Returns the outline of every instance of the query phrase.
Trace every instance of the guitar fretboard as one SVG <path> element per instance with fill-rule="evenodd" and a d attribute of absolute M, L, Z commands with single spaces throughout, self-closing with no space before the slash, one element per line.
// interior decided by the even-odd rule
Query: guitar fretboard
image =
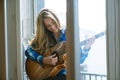
<path fill-rule="evenodd" d="M 95 35 L 95 39 L 96 39 L 106 34 L 104 33 L 106 32 L 102 32 L 100 33 Z M 80 42 L 80 46 L 81 46 L 85 45 L 88 40 L 87 38 L 86 40 L 84 40 Z"/>

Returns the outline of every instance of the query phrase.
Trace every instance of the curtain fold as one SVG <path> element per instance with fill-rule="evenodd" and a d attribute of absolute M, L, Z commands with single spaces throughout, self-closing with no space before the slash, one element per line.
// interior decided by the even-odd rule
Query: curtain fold
<path fill-rule="evenodd" d="M 106 0 L 106 15 L 107 23 L 106 21 L 107 25 L 107 30 L 106 28 L 107 34 L 107 71 L 108 79 L 106 80 L 120 80 L 120 1 L 118 0 Z"/>

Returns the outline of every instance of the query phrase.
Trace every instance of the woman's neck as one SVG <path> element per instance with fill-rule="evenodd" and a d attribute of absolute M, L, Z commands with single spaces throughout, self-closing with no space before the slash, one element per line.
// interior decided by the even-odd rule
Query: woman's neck
<path fill-rule="evenodd" d="M 54 33 L 55 39 L 57 40 L 59 38 L 60 34 L 60 29 L 58 32 Z"/>

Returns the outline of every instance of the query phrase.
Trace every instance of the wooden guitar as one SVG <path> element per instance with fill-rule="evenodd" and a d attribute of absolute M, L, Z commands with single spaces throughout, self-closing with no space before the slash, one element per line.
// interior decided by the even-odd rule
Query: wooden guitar
<path fill-rule="evenodd" d="M 55 66 L 48 66 L 50 65 L 43 67 L 45 68 L 41 67 L 41 65 L 40 64 L 36 62 L 29 59 L 27 59 L 25 65 L 25 67 L 27 75 L 28 76 L 30 80 L 42 80 L 48 77 L 49 73 L 51 72 L 54 67 Z"/>
<path fill-rule="evenodd" d="M 27 75 L 28 76 L 30 80 L 42 80 L 48 77 L 51 77 L 56 75 L 61 69 L 65 68 L 64 63 L 63 65 L 64 61 L 62 61 L 61 63 L 60 58 L 62 58 L 64 53 L 65 53 L 65 47 L 64 49 L 65 45 L 64 42 L 60 42 L 62 43 L 59 43 L 52 49 L 55 49 L 54 52 L 52 52 L 51 56 L 52 54 L 56 54 L 57 57 L 58 55 L 58 61 L 56 65 L 55 66 L 49 65 L 45 65 L 43 68 L 38 62 L 28 59 L 27 57 L 25 64 L 25 68 Z M 57 47 L 59 47 L 59 51 L 58 48 Z M 62 44 L 62 47 L 61 45 Z"/>
<path fill-rule="evenodd" d="M 30 79 L 31 80 L 42 80 L 50 76 L 55 76 L 61 69 L 65 68 L 65 65 L 63 64 L 56 63 L 58 64 L 54 66 L 48 65 L 46 65 L 43 67 L 38 63 L 29 59 L 26 59 L 25 67 L 27 75 Z M 96 39 L 104 35 L 105 33 L 106 32 L 102 32 L 100 33 L 95 35 L 95 39 Z M 86 42 L 88 39 L 85 40 L 80 42 L 80 46 L 82 46 L 86 44 Z M 58 56 L 60 56 L 65 53 L 65 50 L 61 51 L 60 49 L 61 52 L 59 52 Z M 66 48 L 61 48 L 64 49 Z"/>

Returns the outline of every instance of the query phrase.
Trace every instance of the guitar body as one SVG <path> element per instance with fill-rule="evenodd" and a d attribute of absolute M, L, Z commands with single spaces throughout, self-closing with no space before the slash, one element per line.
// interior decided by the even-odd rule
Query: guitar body
<path fill-rule="evenodd" d="M 61 42 L 57 44 L 56 43 L 55 48 L 54 46 L 51 56 L 52 54 L 56 54 L 56 55 L 58 58 L 59 59 L 55 66 L 50 65 L 46 65 L 43 67 L 37 62 L 27 58 L 26 60 L 25 67 L 27 75 L 30 79 L 31 80 L 42 80 L 48 77 L 55 76 L 61 69 L 65 68 L 63 64 L 64 62 L 65 61 L 61 61 L 62 57 L 62 56 L 65 52 L 65 47 L 64 49 L 65 45 L 64 42 Z M 59 48 L 59 49 L 56 48 L 60 47 Z M 57 53 L 56 51 L 57 49 Z"/>
<path fill-rule="evenodd" d="M 54 67 L 55 66 L 48 66 L 50 65 L 43 67 L 45 68 L 41 67 L 41 65 L 40 64 L 36 62 L 29 59 L 26 59 L 25 67 L 27 75 L 30 79 L 31 80 L 42 80 L 48 77 L 49 73 L 51 72 Z"/>

